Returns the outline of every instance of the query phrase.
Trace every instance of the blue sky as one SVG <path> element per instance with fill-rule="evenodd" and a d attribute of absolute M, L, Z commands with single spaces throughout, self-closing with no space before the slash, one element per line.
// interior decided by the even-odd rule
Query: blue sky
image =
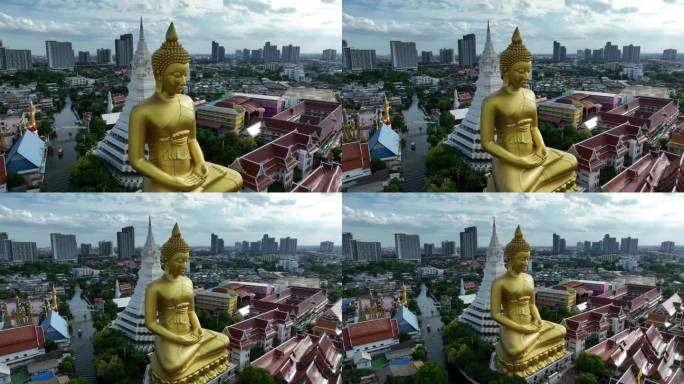
<path fill-rule="evenodd" d="M 288 236 L 298 238 L 298 245 L 317 245 L 322 241 L 334 241 L 337 246 L 341 241 L 341 194 L 133 194 L 79 193 L 56 194 L 2 194 L 0 201 L 0 232 L 8 232 L 9 238 L 19 241 L 35 241 L 40 246 L 49 246 L 49 234 L 54 232 L 76 234 L 78 242 L 97 244 L 101 240 L 116 240 L 116 232 L 131 224 L 135 227 L 136 245 L 143 245 L 146 236 L 148 215 L 152 216 L 153 232 L 158 245 L 164 242 L 169 238 L 174 223 L 179 222 L 184 238 L 193 246 L 209 246 L 212 231 L 225 239 L 225 246 L 233 246 L 235 241 L 249 240 L 258 241 L 265 233 L 277 238 Z"/>
<path fill-rule="evenodd" d="M 673 48 L 683 51 L 684 23 L 680 22 L 684 10 L 684 1 L 680 0 L 443 0 L 343 0 L 343 36 L 352 47 L 376 49 L 379 54 L 389 54 L 389 40 L 416 41 L 417 50 L 432 50 L 436 54 L 441 47 L 453 48 L 457 52 L 457 42 L 464 34 L 476 33 L 478 55 L 483 50 L 487 20 L 491 23 L 493 44 L 497 52 L 504 50 L 509 43 L 515 27 L 520 27 L 525 44 L 536 54 L 551 53 L 554 39 L 566 46 L 570 55 L 583 48 L 599 49 L 608 41 L 620 46 L 632 44 L 641 45 L 641 53 L 661 53 L 664 49 Z"/>
<path fill-rule="evenodd" d="M 684 194 L 505 194 L 464 193 L 454 194 L 438 193 L 392 194 L 356 194 L 346 193 L 343 199 L 343 231 L 353 233 L 355 238 L 367 241 L 381 241 L 384 247 L 394 247 L 394 233 L 420 234 L 421 243 L 435 243 L 438 248 L 443 240 L 452 240 L 459 244 L 459 233 L 469 226 L 478 226 L 478 244 L 485 247 L 490 240 L 492 218 L 496 217 L 498 237 L 501 243 L 506 244 L 512 239 L 516 226 L 520 224 L 529 242 L 534 246 L 551 246 L 554 231 L 565 238 L 569 246 L 575 246 L 577 241 L 599 241 L 607 232 L 618 239 L 629 236 L 639 238 L 639 245 L 657 245 L 666 240 L 673 240 L 679 247 L 684 241 L 684 218 L 678 208 L 684 206 Z"/>
<path fill-rule="evenodd" d="M 45 55 L 45 40 L 71 41 L 75 52 L 82 50 L 88 50 L 94 53 L 98 48 L 111 48 L 114 54 L 114 40 L 122 34 L 133 33 L 137 42 L 139 18 L 143 16 L 149 50 L 155 50 L 160 44 L 170 21 L 175 22 L 181 43 L 192 53 L 211 53 L 211 40 L 215 40 L 226 47 L 227 53 L 233 53 L 235 49 L 263 47 L 266 40 L 279 46 L 288 44 L 301 45 L 301 53 L 321 53 L 323 49 L 340 47 L 341 37 L 341 0 L 94 0 L 2 0 L 0 11 L 0 37 L 6 47 L 30 49 L 34 55 Z"/>

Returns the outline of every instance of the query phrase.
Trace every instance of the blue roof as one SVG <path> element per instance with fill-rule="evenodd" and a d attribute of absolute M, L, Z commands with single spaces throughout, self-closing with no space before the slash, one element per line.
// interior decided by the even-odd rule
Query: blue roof
<path fill-rule="evenodd" d="M 46 338 L 53 340 L 57 340 L 66 339 L 70 338 L 67 321 L 62 317 L 60 316 L 58 312 L 53 311 L 49 311 L 48 315 L 41 325 L 44 331 Z M 54 337 L 50 337 L 56 333 L 54 332 L 58 332 Z"/>
<path fill-rule="evenodd" d="M 400 137 L 394 130 L 385 124 L 382 124 L 381 128 L 375 132 L 371 138 L 368 141 L 369 148 L 372 156 L 382 158 L 391 156 L 382 156 L 384 157 L 372 155 L 375 153 L 382 154 L 390 154 L 398 157 L 400 154 Z"/>
<path fill-rule="evenodd" d="M 38 168 L 41 169 L 44 165 L 44 160 L 46 145 L 44 141 L 37 135 L 27 130 L 20 138 L 18 141 L 10 150 L 7 157 L 7 172 L 19 172 L 26 171 Z"/>
<path fill-rule="evenodd" d="M 400 330 L 407 333 L 419 332 L 420 328 L 418 324 L 418 320 L 415 314 L 406 307 L 402 305 L 395 316 L 395 320 L 396 320 Z"/>
<path fill-rule="evenodd" d="M 46 372 L 39 373 L 32 376 L 31 375 L 31 380 L 33 381 L 37 381 L 48 380 L 55 377 L 55 373 L 51 371 L 44 371 Z"/>
<path fill-rule="evenodd" d="M 411 359 L 407 357 L 404 357 L 400 358 L 392 359 L 389 364 L 392 365 L 408 365 L 411 361 Z"/>

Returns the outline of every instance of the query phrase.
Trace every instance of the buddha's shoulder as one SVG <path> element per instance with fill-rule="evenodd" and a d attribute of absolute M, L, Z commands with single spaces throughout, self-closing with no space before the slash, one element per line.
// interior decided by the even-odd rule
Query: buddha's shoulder
<path fill-rule="evenodd" d="M 131 114 L 143 114 L 151 112 L 156 106 L 157 105 L 156 100 L 154 95 L 150 96 L 150 97 L 135 105 L 131 111 Z"/>
<path fill-rule="evenodd" d="M 180 100 L 180 102 L 183 106 L 187 106 L 194 107 L 194 102 L 192 98 L 188 96 L 183 94 L 179 94 L 178 96 Z"/>
<path fill-rule="evenodd" d="M 507 95 L 503 89 L 504 88 L 501 88 L 496 91 L 492 93 L 485 97 L 484 102 L 490 104 L 499 102 L 499 100 L 503 98 Z"/>
<path fill-rule="evenodd" d="M 533 90 L 532 90 L 528 88 L 523 88 L 522 91 L 523 91 L 523 95 L 527 98 L 532 98 L 530 99 L 536 100 L 536 96 Z"/>

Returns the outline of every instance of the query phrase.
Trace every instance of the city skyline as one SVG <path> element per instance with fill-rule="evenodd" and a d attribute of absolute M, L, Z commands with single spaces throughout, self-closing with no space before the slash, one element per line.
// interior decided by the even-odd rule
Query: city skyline
<path fill-rule="evenodd" d="M 684 12 L 684 4 L 673 0 L 659 0 L 654 2 L 594 0 L 560 1 L 526 0 L 514 0 L 503 3 L 480 0 L 411 0 L 407 1 L 389 0 L 343 0 L 342 13 L 342 34 L 352 48 L 375 49 L 379 55 L 389 54 L 389 40 L 414 41 L 419 52 L 425 50 L 436 52 L 441 48 L 457 48 L 457 40 L 466 34 L 475 33 L 477 42 L 476 51 L 479 56 L 484 47 L 486 24 L 490 21 L 493 45 L 498 53 L 508 47 L 514 28 L 519 27 L 525 44 L 534 54 L 551 54 L 554 39 L 566 46 L 568 54 L 572 55 L 579 49 L 597 49 L 603 47 L 608 40 L 619 46 L 633 44 L 642 46 L 642 54 L 661 53 L 664 49 L 673 48 L 681 51 L 682 44 L 679 38 L 684 32 L 684 27 L 675 16 Z"/>
<path fill-rule="evenodd" d="M 607 234 L 618 239 L 629 236 L 639 239 L 639 246 L 658 246 L 664 241 L 674 241 L 676 245 L 681 243 L 681 229 L 684 224 L 684 217 L 673 211 L 672 207 L 684 205 L 684 196 L 661 194 L 513 194 L 434 194 L 405 193 L 393 195 L 390 200 L 384 195 L 362 194 L 346 194 L 343 201 L 342 230 L 353 234 L 355 239 L 362 241 L 380 241 L 383 247 L 394 247 L 394 233 L 418 234 L 422 244 L 427 243 L 441 244 L 443 240 L 456 241 L 456 246 L 460 248 L 459 235 L 466 227 L 476 226 L 479 246 L 488 245 L 491 234 L 492 219 L 496 218 L 497 231 L 502 244 L 509 243 L 517 225 L 521 225 L 526 238 L 533 247 L 550 247 L 552 243 L 552 233 L 556 233 L 567 240 L 567 247 L 574 247 L 578 241 L 599 241 Z M 513 212 L 520 208 L 519 215 Z"/>
<path fill-rule="evenodd" d="M 299 246 L 317 246 L 323 241 L 339 242 L 341 235 L 341 194 L 312 194 L 306 198 L 303 194 L 224 194 L 99 194 L 65 194 L 7 195 L 0 203 L 0 232 L 7 232 L 11 240 L 36 242 L 38 247 L 48 247 L 50 243 L 50 233 L 75 234 L 78 243 L 91 243 L 95 248 L 100 240 L 116 242 L 116 234 L 125 226 L 135 226 L 135 245 L 143 245 L 147 232 L 148 214 L 152 219 L 152 226 L 156 242 L 161 245 L 169 238 L 173 225 L 178 222 L 184 237 L 191 246 L 209 246 L 211 232 L 225 239 L 226 248 L 232 247 L 237 240 L 258 241 L 265 234 L 276 238 L 287 237 L 297 238 Z"/>
<path fill-rule="evenodd" d="M 145 26 L 145 37 L 152 52 L 161 45 L 170 21 L 176 25 L 181 43 L 192 54 L 210 54 L 212 39 L 225 46 L 227 54 L 233 54 L 235 50 L 244 48 L 255 49 L 261 48 L 267 40 L 279 46 L 289 44 L 300 45 L 302 54 L 319 54 L 325 49 L 338 49 L 341 38 L 341 0 L 277 0 L 273 1 L 253 0 L 234 2 L 227 0 L 184 0 L 180 2 L 131 0 L 127 2 L 70 0 L 42 0 L 28 4 L 17 0 L 3 1 L 3 8 L 0 12 L 0 38 L 5 46 L 15 49 L 31 49 L 33 56 L 45 56 L 45 40 L 67 41 L 72 42 L 74 51 L 90 51 L 93 55 L 98 48 L 110 48 L 114 53 L 114 41 L 121 35 L 133 32 L 137 43 L 137 32 L 141 15 Z"/>

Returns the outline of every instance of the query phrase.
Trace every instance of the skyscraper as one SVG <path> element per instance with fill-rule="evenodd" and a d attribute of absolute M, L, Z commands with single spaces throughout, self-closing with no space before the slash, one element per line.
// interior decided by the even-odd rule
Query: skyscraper
<path fill-rule="evenodd" d="M 587 49 L 584 49 L 584 60 L 587 61 L 591 61 L 592 59 L 592 52 L 589 48 L 585 48 Z"/>
<path fill-rule="evenodd" d="M 111 63 L 111 49 L 102 48 L 98 48 L 100 49 L 97 49 L 97 63 L 100 64 L 107 64 Z"/>
<path fill-rule="evenodd" d="M 559 61 L 562 62 L 566 61 L 567 55 L 567 51 L 565 46 L 561 46 L 560 48 L 559 57 Z"/>
<path fill-rule="evenodd" d="M 48 62 L 48 67 L 52 69 L 73 69 L 74 65 L 74 53 L 71 42 L 45 41 L 46 49 L 46 54 Z"/>
<path fill-rule="evenodd" d="M 422 51 L 421 54 L 421 63 L 424 64 L 428 64 L 432 62 L 432 55 L 433 57 L 432 51 Z"/>
<path fill-rule="evenodd" d="M 419 235 L 412 235 L 401 233 L 394 234 L 395 242 L 395 250 L 398 260 L 421 261 L 421 248 L 420 244 Z"/>
<path fill-rule="evenodd" d="M 376 262 L 380 261 L 382 257 L 381 248 L 381 242 L 367 242 L 352 240 L 351 243 L 354 249 L 353 253 L 355 261 L 364 262 Z"/>
<path fill-rule="evenodd" d="M 452 256 L 456 255 L 456 245 L 455 241 L 442 241 L 441 244 L 442 255 L 445 256 Z"/>
<path fill-rule="evenodd" d="M 0 47 L 0 69 L 11 71 L 28 71 L 32 69 L 32 59 L 30 50 L 22 49 L 12 49 Z"/>
<path fill-rule="evenodd" d="M 330 241 L 322 241 L 324 242 L 320 242 L 319 250 L 320 252 L 331 253 L 334 251 L 334 242 Z"/>
<path fill-rule="evenodd" d="M 434 244 L 432 243 L 425 243 L 423 249 L 423 257 L 430 258 L 428 257 L 433 257 L 434 251 Z"/>
<path fill-rule="evenodd" d="M 452 64 L 454 61 L 454 50 L 449 48 L 444 48 L 440 49 L 440 63 L 443 64 Z"/>
<path fill-rule="evenodd" d="M 622 57 L 622 62 L 633 63 L 640 63 L 640 46 L 635 46 L 631 44 L 623 46 Z"/>
<path fill-rule="evenodd" d="M 217 234 L 211 233 L 210 252 L 213 254 L 218 254 L 219 252 L 219 238 Z"/>
<path fill-rule="evenodd" d="M 278 252 L 278 245 L 276 242 L 275 237 L 269 237 L 268 234 L 264 234 L 261 241 L 261 249 L 262 253 L 270 253 L 274 254 Z"/>
<path fill-rule="evenodd" d="M 463 38 L 458 40 L 458 46 L 459 66 L 463 68 L 469 67 L 473 67 L 477 61 L 476 54 L 476 39 L 475 34 L 471 34 L 463 35 Z"/>
<path fill-rule="evenodd" d="M 604 61 L 607 62 L 616 62 L 620 61 L 620 52 L 617 45 L 612 45 L 611 42 L 607 42 L 605 46 L 603 51 Z"/>
<path fill-rule="evenodd" d="M 674 253 L 674 251 L 675 243 L 672 241 L 665 241 L 661 243 L 661 246 L 660 251 L 666 253 Z"/>
<path fill-rule="evenodd" d="M 77 260 L 78 254 L 76 239 L 76 236 L 72 234 L 68 234 L 50 233 L 51 245 L 51 250 L 53 261 Z"/>
<path fill-rule="evenodd" d="M 553 41 L 553 51 L 552 60 L 556 62 L 559 62 L 560 60 L 560 48 L 561 46 L 559 42 L 555 41 Z"/>
<path fill-rule="evenodd" d="M 342 235 L 342 249 L 343 259 L 346 260 L 352 260 L 353 258 L 351 246 L 351 242 L 353 238 L 353 237 L 352 233 L 348 232 L 343 232 Z"/>
<path fill-rule="evenodd" d="M 461 259 L 474 259 L 476 255 L 477 247 L 477 228 L 473 226 L 472 227 L 468 227 L 462 232 L 460 232 L 460 237 Z"/>
<path fill-rule="evenodd" d="M 211 58 L 212 62 L 216 63 L 219 62 L 219 45 L 216 41 L 212 41 L 211 46 Z"/>
<path fill-rule="evenodd" d="M 282 51 L 281 60 L 282 62 L 295 63 L 299 62 L 300 50 L 300 46 L 294 46 L 290 44 L 282 47 Z"/>
<path fill-rule="evenodd" d="M 297 253 L 297 239 L 295 238 L 290 238 L 289 236 L 285 238 L 280 238 L 280 254 L 282 254 L 293 255 Z"/>
<path fill-rule="evenodd" d="M 277 50 L 277 45 L 271 45 L 270 42 L 266 42 L 263 48 L 263 60 L 265 63 L 272 62 L 276 62 L 280 61 L 280 53 L 278 49 Z"/>
<path fill-rule="evenodd" d="M 79 61 L 78 59 L 79 64 L 88 64 L 90 60 L 90 52 L 88 51 L 79 51 L 78 53 Z"/>
<path fill-rule="evenodd" d="M 134 227 L 129 226 L 122 228 L 121 232 L 117 232 L 117 244 L 118 260 L 130 260 L 134 258 L 135 254 L 135 242 Z"/>
<path fill-rule="evenodd" d="M 667 49 L 663 51 L 663 55 L 662 59 L 664 60 L 675 61 L 677 58 L 677 50 L 675 49 Z"/>
<path fill-rule="evenodd" d="M 360 49 L 346 48 L 348 56 L 349 67 L 345 67 L 353 71 L 373 70 L 376 66 L 376 51 L 371 49 Z"/>
<path fill-rule="evenodd" d="M 133 58 L 133 35 L 129 33 L 127 34 L 120 35 L 120 38 L 115 40 L 116 67 L 127 68 L 131 66 Z"/>
<path fill-rule="evenodd" d="M 463 160 L 471 167 L 476 170 L 482 172 L 488 171 L 491 166 L 491 155 L 483 150 L 481 144 L 480 115 L 482 103 L 485 97 L 500 89 L 503 85 L 500 73 L 498 57 L 492 45 L 489 25 L 487 25 L 486 40 L 484 49 L 480 57 L 479 68 L 479 75 L 476 84 L 476 91 L 471 106 L 468 111 L 465 118 L 448 136 L 444 143 L 457 149 L 462 155 Z"/>
<path fill-rule="evenodd" d="M 155 83 L 151 66 L 151 58 L 145 42 L 143 26 L 141 18 L 139 33 L 139 39 L 136 50 L 131 73 L 131 79 L 128 85 L 128 94 L 122 111 L 115 125 L 98 144 L 93 153 L 107 161 L 111 172 L 115 179 L 126 188 L 137 189 L 142 188 L 143 177 L 134 170 L 128 161 L 128 140 L 129 118 L 132 108 L 154 94 L 155 90 Z"/>
<path fill-rule="evenodd" d="M 560 254 L 560 240 L 561 240 L 560 236 L 555 233 L 553 233 L 552 249 L 552 253 L 555 254 Z"/>
<path fill-rule="evenodd" d="M 113 254 L 112 243 L 111 241 L 99 241 L 98 246 L 98 253 L 100 257 L 107 257 L 112 255 Z"/>
<path fill-rule="evenodd" d="M 621 240 L 620 249 L 620 253 L 625 254 L 634 255 L 638 254 L 638 239 L 636 238 L 626 237 L 628 238 L 622 238 Z"/>
<path fill-rule="evenodd" d="M 92 248 L 90 243 L 81 243 L 80 248 L 80 253 L 81 257 L 89 257 L 91 253 L 91 250 Z"/>
<path fill-rule="evenodd" d="M 335 61 L 337 52 L 335 49 L 324 49 L 321 58 L 321 60 L 326 61 Z"/>
<path fill-rule="evenodd" d="M 390 41 L 391 56 L 393 69 L 417 69 L 417 51 L 415 42 Z"/>

